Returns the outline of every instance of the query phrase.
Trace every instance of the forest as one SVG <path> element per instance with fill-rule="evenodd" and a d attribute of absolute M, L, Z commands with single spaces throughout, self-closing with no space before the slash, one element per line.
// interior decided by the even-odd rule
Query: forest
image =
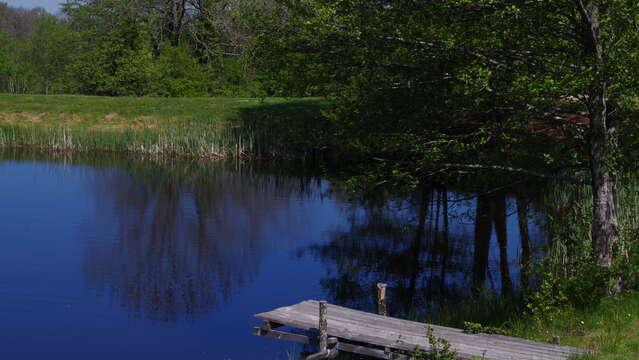
<path fill-rule="evenodd" d="M 28 9 L 12 7 L 0 2 L 0 91 L 17 94 L 75 94 L 117 96 L 210 96 L 214 95 L 235 96 L 254 96 L 272 93 L 276 90 L 260 86 L 259 77 L 249 63 L 255 33 L 239 17 L 240 12 L 259 12 L 274 5 L 268 2 L 256 1 L 149 1 L 145 0 L 121 1 L 89 1 L 79 0 L 65 2 L 62 12 L 54 16 L 41 8 Z"/>

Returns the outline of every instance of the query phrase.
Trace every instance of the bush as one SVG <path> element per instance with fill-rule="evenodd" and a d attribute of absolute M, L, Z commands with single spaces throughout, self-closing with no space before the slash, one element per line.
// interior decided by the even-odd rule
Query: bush
<path fill-rule="evenodd" d="M 198 63 L 196 59 L 189 54 L 188 49 L 182 46 L 164 46 L 156 60 L 159 74 L 157 94 L 161 96 L 172 97 L 190 97 L 203 96 L 207 95 L 207 84 L 210 80 L 211 76 L 210 72 L 205 66 Z"/>

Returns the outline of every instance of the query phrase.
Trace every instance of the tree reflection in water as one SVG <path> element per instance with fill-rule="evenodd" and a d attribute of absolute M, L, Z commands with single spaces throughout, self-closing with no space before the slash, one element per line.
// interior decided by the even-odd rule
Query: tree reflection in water
<path fill-rule="evenodd" d="M 210 311 L 257 275 L 263 253 L 268 246 L 275 246 L 276 241 L 268 238 L 267 228 L 281 224 L 285 227 L 289 218 L 295 217 L 300 205 L 296 198 L 315 195 L 310 178 L 259 174 L 248 169 L 238 169 L 231 171 L 225 166 L 210 165 L 205 170 L 196 165 L 191 168 L 175 170 L 170 168 L 144 169 L 138 164 L 126 172 L 107 169 L 91 180 L 98 202 L 97 212 L 107 218 L 109 224 L 118 224 L 113 237 L 118 240 L 106 245 L 90 242 L 85 265 L 85 272 L 88 283 L 101 295 L 109 296 L 139 315 L 163 321 L 174 321 Z"/>
<path fill-rule="evenodd" d="M 380 281 L 388 283 L 389 308 L 392 314 L 398 316 L 419 316 L 420 311 L 446 304 L 452 304 L 481 293 L 490 292 L 507 298 L 512 297 L 528 283 L 527 276 L 522 274 L 533 256 L 540 256 L 546 240 L 530 216 L 538 213 L 524 196 L 512 193 L 498 192 L 470 196 L 443 188 L 430 188 L 417 192 L 404 200 L 385 200 L 351 208 L 349 212 L 350 229 L 334 231 L 328 244 L 311 246 L 308 251 L 318 257 L 331 271 L 321 282 L 332 302 L 369 311 L 375 311 L 375 284 Z"/>

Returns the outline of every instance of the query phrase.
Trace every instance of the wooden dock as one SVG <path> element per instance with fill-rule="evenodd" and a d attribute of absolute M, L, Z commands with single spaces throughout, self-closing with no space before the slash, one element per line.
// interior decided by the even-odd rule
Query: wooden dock
<path fill-rule="evenodd" d="M 497 335 L 464 333 L 461 329 L 457 329 L 404 320 L 355 310 L 312 300 L 308 300 L 294 305 L 255 315 L 258 319 L 262 319 L 262 325 L 253 329 L 256 335 L 295 342 L 320 345 L 320 354 L 309 357 L 315 359 L 334 357 L 338 351 L 342 351 L 384 359 L 411 359 L 405 352 L 413 352 L 416 348 L 426 351 L 431 347 L 426 336 L 428 328 L 433 329 L 433 336 L 447 340 L 457 352 L 459 359 L 524 360 L 558 360 L 567 359 L 572 356 L 586 353 L 587 351 L 571 347 Z M 284 326 L 307 331 L 305 335 L 277 329 Z M 320 320 L 320 307 L 323 308 L 324 326 Z"/>

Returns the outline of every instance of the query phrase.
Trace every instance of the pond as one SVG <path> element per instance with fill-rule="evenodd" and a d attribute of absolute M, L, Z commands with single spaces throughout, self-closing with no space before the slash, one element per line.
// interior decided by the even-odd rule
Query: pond
<path fill-rule="evenodd" d="M 511 191 L 473 193 L 433 186 L 399 197 L 382 192 L 368 197 L 342 191 L 337 177 L 325 177 L 303 171 L 287 171 L 281 167 L 259 168 L 251 165 L 132 158 L 121 155 L 49 155 L 23 151 L 3 151 L 0 162 L 0 359 L 62 358 L 67 359 L 287 359 L 303 350 L 298 345 L 251 336 L 251 328 L 259 323 L 253 314 L 309 299 L 325 299 L 333 303 L 370 311 L 375 310 L 375 283 L 389 283 L 389 312 L 398 317 L 421 317 L 469 299 L 488 296 L 514 300 L 529 279 L 522 269 L 542 255 L 547 241 L 540 227 L 544 219 L 539 200 Z"/>

